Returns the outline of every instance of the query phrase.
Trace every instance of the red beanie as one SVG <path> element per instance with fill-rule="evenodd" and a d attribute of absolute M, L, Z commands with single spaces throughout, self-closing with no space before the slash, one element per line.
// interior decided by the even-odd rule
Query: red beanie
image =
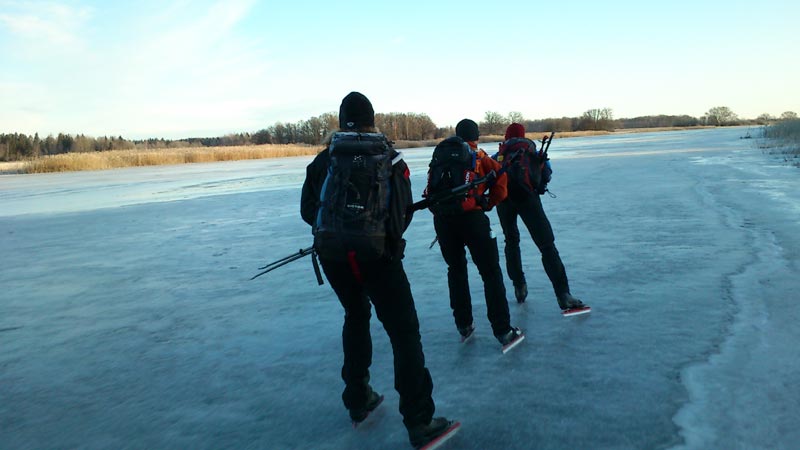
<path fill-rule="evenodd" d="M 512 138 L 520 138 L 525 137 L 525 131 L 524 126 L 518 123 L 513 123 L 507 127 L 505 134 L 505 140 Z"/>

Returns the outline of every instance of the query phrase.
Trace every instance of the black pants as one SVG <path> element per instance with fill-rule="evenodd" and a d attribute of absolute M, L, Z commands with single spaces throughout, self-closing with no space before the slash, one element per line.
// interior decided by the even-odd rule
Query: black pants
<path fill-rule="evenodd" d="M 525 276 L 522 269 L 520 249 L 520 234 L 517 224 L 517 216 L 521 218 L 540 252 L 543 266 L 552 284 L 556 296 L 570 291 L 565 269 L 557 249 L 554 243 L 554 234 L 550 223 L 543 209 L 539 195 L 532 195 L 520 201 L 508 199 L 497 205 L 497 213 L 505 238 L 505 251 L 506 265 L 509 276 L 515 285 L 525 282 Z"/>
<path fill-rule="evenodd" d="M 366 403 L 369 390 L 369 370 L 372 360 L 372 346 L 370 330 L 371 300 L 377 315 L 388 335 L 393 349 L 395 387 L 400 397 L 400 411 L 407 427 L 430 423 L 435 407 L 431 394 L 433 386 L 430 374 L 426 367 L 419 329 L 417 313 L 407 277 L 400 259 L 358 265 L 360 276 L 356 276 L 349 262 L 321 260 L 322 266 L 328 280 L 338 297 L 345 311 L 342 337 L 343 341 L 344 361 L 341 375 L 346 385 L 342 397 L 346 409 L 362 409 Z"/>
<path fill-rule="evenodd" d="M 487 309 L 487 314 L 495 336 L 506 333 L 510 328 L 510 317 L 502 273 L 499 262 L 499 255 L 496 239 L 491 236 L 490 221 L 483 211 L 474 211 L 451 216 L 434 215 L 434 225 L 443 257 L 448 266 L 448 282 L 451 306 L 457 328 L 472 324 L 473 320 L 465 247 L 469 249 L 473 261 L 476 265 L 482 278 Z"/>

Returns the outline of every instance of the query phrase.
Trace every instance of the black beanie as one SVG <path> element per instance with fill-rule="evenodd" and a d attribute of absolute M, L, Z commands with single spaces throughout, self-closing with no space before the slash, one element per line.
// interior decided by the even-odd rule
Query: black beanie
<path fill-rule="evenodd" d="M 473 121 L 469 119 L 462 119 L 456 126 L 455 130 L 458 137 L 460 137 L 466 141 L 477 141 L 479 137 L 479 128 L 477 124 Z"/>
<path fill-rule="evenodd" d="M 362 94 L 358 92 L 350 92 L 342 101 L 339 112 L 339 127 L 343 130 L 352 130 L 365 127 L 374 127 L 374 111 L 371 102 Z"/>

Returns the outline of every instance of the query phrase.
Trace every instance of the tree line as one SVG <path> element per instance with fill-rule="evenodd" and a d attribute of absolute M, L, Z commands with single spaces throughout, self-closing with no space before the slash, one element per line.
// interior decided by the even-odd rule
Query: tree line
<path fill-rule="evenodd" d="M 338 113 L 326 113 L 319 116 L 294 123 L 278 123 L 249 135 L 241 135 L 242 139 L 246 140 L 249 136 L 252 144 L 304 144 L 317 145 L 331 132 L 338 129 Z M 391 140 L 423 140 L 443 137 L 453 128 L 438 128 L 428 115 L 416 113 L 375 113 L 375 126 Z"/>
<path fill-rule="evenodd" d="M 13 134 L 0 134 L 0 161 L 14 161 L 42 155 L 49 155 L 73 152 L 89 152 L 132 149 L 136 147 L 133 142 L 125 139 L 121 136 L 117 137 L 89 137 L 82 134 L 74 136 L 60 132 L 57 136 L 49 135 L 42 140 L 37 133 L 33 136 L 17 133 Z"/>
<path fill-rule="evenodd" d="M 38 133 L 33 136 L 18 133 L 10 134 L 0 134 L 0 161 L 12 161 L 47 155 L 75 152 L 85 152 L 134 149 L 147 150 L 187 147 L 203 147 L 236 146 L 271 144 L 299 144 L 318 145 L 329 133 L 338 129 L 338 114 L 332 112 L 293 123 L 279 122 L 255 132 L 234 133 L 216 137 L 189 138 L 174 140 L 155 138 L 136 140 L 125 139 L 121 136 L 93 138 L 82 134 L 74 136 L 60 133 L 56 136 L 50 135 L 43 139 L 39 137 Z M 376 113 L 375 118 L 376 127 L 387 135 L 390 140 L 424 140 L 442 138 L 453 133 L 453 127 L 439 128 L 426 114 L 412 113 Z"/>
<path fill-rule="evenodd" d="M 38 133 L 32 136 L 18 133 L 0 135 L 0 161 L 15 161 L 46 155 L 75 152 L 91 152 L 134 149 L 149 150 L 184 147 L 206 147 L 272 144 L 301 144 L 318 145 L 329 133 L 338 129 L 338 113 L 330 112 L 293 123 L 279 122 L 255 132 L 235 133 L 217 137 L 190 138 L 175 140 L 157 139 L 129 140 L 122 137 L 90 137 L 82 134 L 74 136 L 62 133 L 41 138 Z M 752 120 L 742 119 L 727 106 L 713 107 L 704 115 L 699 118 L 686 115 L 662 115 L 615 119 L 610 108 L 589 109 L 578 117 L 568 117 L 527 120 L 520 112 L 511 112 L 506 115 L 490 110 L 479 123 L 481 135 L 503 135 L 506 126 L 514 121 L 523 124 L 529 132 L 604 130 L 609 131 L 622 128 L 687 127 L 703 125 L 720 126 L 766 124 L 778 121 L 797 119 L 797 113 L 790 111 L 783 112 L 778 118 L 765 113 Z M 414 113 L 377 113 L 375 117 L 376 127 L 391 140 L 430 140 L 443 138 L 454 134 L 454 127 L 438 127 L 426 114 Z"/>
<path fill-rule="evenodd" d="M 576 131 L 612 131 L 618 129 L 685 127 L 706 126 L 766 125 L 773 122 L 797 119 L 797 114 L 792 111 L 787 111 L 776 117 L 769 114 L 763 114 L 754 119 L 742 119 L 728 107 L 722 106 L 712 108 L 699 118 L 687 115 L 660 115 L 615 119 L 611 108 L 592 109 L 588 110 L 578 117 L 567 117 L 532 120 L 525 119 L 520 112 L 511 112 L 505 116 L 497 112 L 490 111 L 485 113 L 484 120 L 479 123 L 481 134 L 502 135 L 506 126 L 510 123 L 515 122 L 523 124 L 528 132 L 540 132 L 555 131 L 559 132 Z"/>

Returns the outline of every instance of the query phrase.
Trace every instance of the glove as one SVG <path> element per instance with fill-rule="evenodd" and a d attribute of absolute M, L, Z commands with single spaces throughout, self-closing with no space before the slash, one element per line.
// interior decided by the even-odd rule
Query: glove
<path fill-rule="evenodd" d="M 476 201 L 477 205 L 481 207 L 482 210 L 487 211 L 491 211 L 492 207 L 490 204 L 488 196 L 482 195 L 476 195 Z"/>
<path fill-rule="evenodd" d="M 404 257 L 404 251 L 406 247 L 406 240 L 402 238 L 396 241 L 389 242 L 388 246 L 389 254 L 388 256 L 390 260 L 402 260 Z"/>
<path fill-rule="evenodd" d="M 493 182 L 497 178 L 497 174 L 495 170 L 491 170 L 490 172 L 486 174 L 486 182 L 489 183 Z"/>

